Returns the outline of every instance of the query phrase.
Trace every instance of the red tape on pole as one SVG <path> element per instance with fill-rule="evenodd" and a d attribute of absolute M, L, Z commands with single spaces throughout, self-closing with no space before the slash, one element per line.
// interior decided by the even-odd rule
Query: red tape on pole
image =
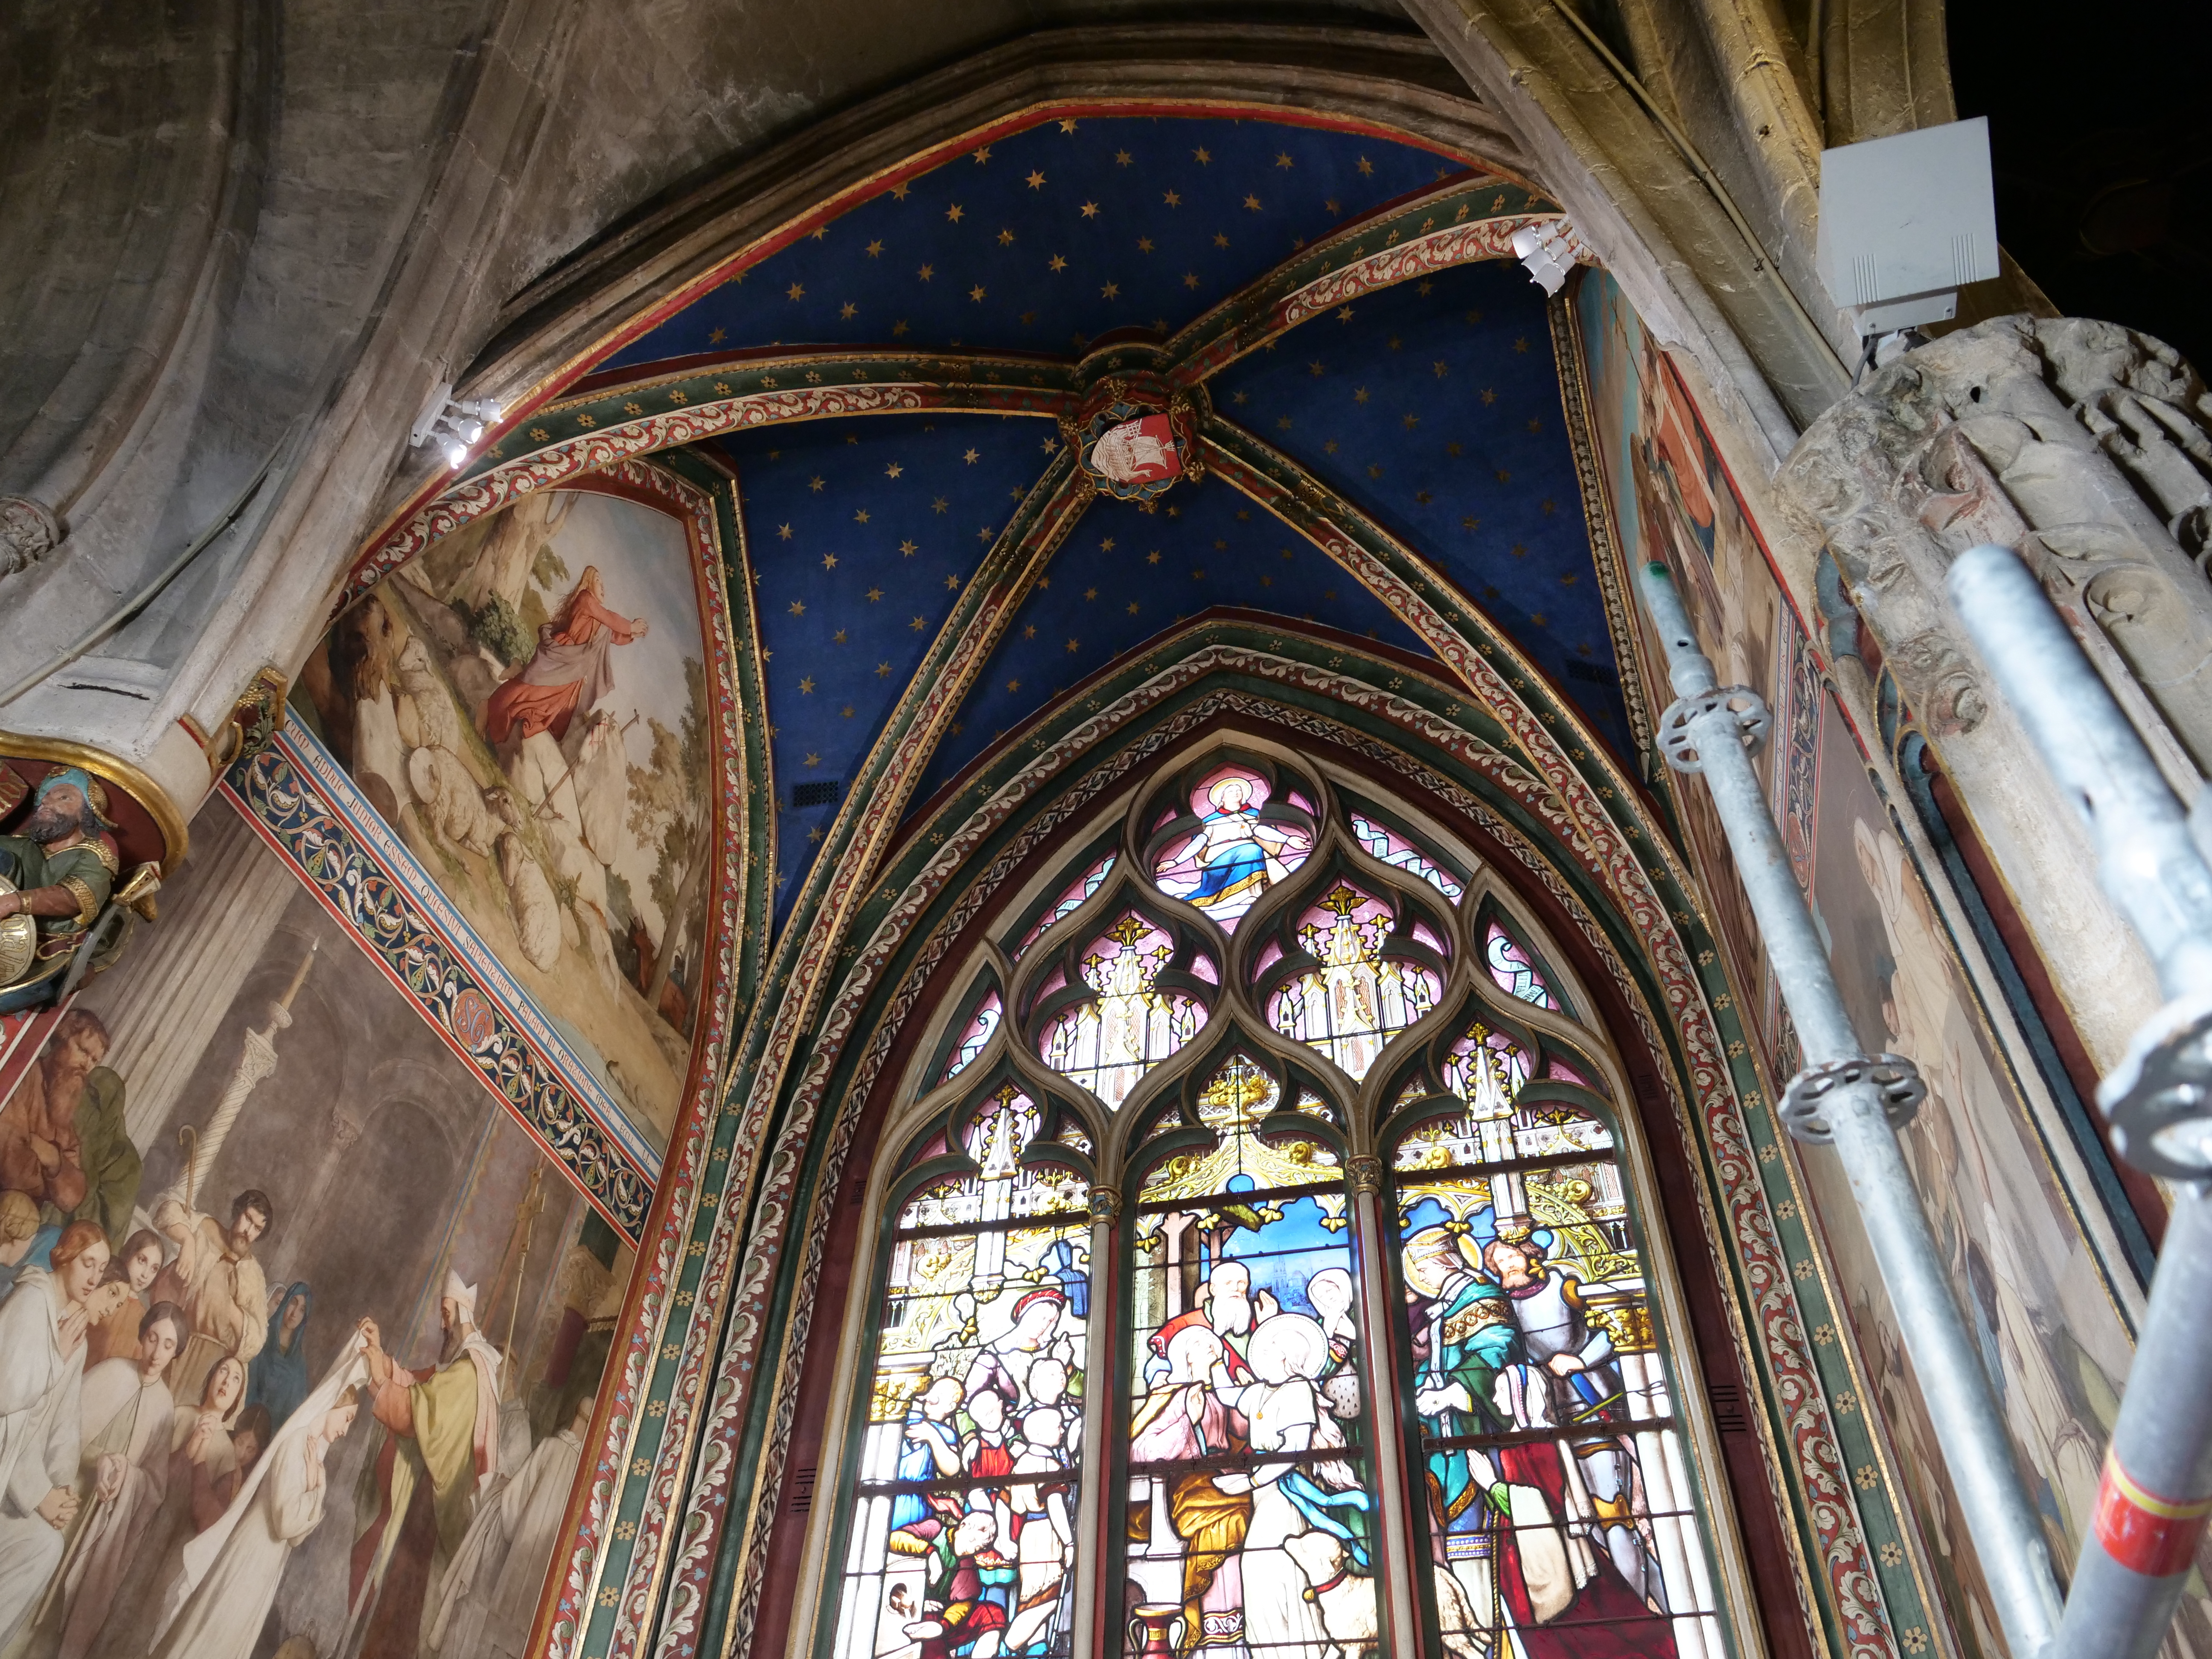
<path fill-rule="evenodd" d="M 2144 1576 L 2160 1579 L 2188 1571 L 2212 1510 L 2212 1497 L 2189 1500 L 2168 1499 L 2152 1493 L 2134 1481 L 2109 1449 L 2102 1470 L 2094 1519 L 2095 1535 L 2103 1549 L 2118 1564 Z"/>

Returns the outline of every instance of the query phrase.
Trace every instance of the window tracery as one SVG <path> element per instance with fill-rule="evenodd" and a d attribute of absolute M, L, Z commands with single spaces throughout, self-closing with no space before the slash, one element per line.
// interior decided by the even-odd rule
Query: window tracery
<path fill-rule="evenodd" d="M 1348 815 L 1348 822 L 1361 848 L 1377 861 L 1413 873 L 1431 884 L 1448 899 L 1456 902 L 1464 891 L 1463 884 L 1418 845 L 1377 820 L 1356 811 Z"/>
<path fill-rule="evenodd" d="M 1066 888 L 1025 933 L 1015 948 L 1017 954 L 1027 949 L 1045 930 L 1076 910 L 1098 890 L 1114 868 L 1118 854 L 1110 851 L 1095 861 Z"/>
<path fill-rule="evenodd" d="M 978 1002 L 938 1081 L 948 1081 L 974 1062 L 997 1030 L 1003 1016 L 1003 1002 L 995 987 L 987 991 Z"/>
<path fill-rule="evenodd" d="M 1121 1650 L 1219 1659 L 1342 1659 L 1374 1642 L 1394 1559 L 1419 1578 L 1425 1650 L 1527 1659 L 1723 1652 L 1709 1545 L 1605 1082 L 1601 1037 L 1572 1047 L 1513 1011 L 1573 1018 L 1481 866 L 1443 856 L 1286 763 L 1219 753 L 1132 811 L 1119 849 L 1091 848 L 1053 881 L 1012 963 L 975 971 L 944 1079 L 983 1075 L 903 1165 L 842 1550 L 834 1659 L 1050 1659 L 1072 1653 L 1076 1585 L 1129 1606 Z M 1367 1387 L 1375 1352 L 1396 1350 L 1406 1401 Z M 1121 1287 L 1091 1328 L 1091 1272 L 1110 1260 Z M 1024 1079 L 1031 1055 L 1076 1091 L 1066 1101 Z M 1083 1444 L 1082 1401 L 1099 1389 L 1103 1424 L 1097 1445 Z M 1055 944 L 1054 926 L 1081 910 L 1089 921 Z"/>
<path fill-rule="evenodd" d="M 1486 964 L 1493 981 L 1510 994 L 1538 1007 L 1558 1012 L 1563 1006 L 1525 948 L 1493 917 L 1487 919 L 1483 945 Z"/>
<path fill-rule="evenodd" d="M 1260 966 L 1269 1019 L 1277 1030 L 1322 1053 L 1355 1080 L 1363 1078 L 1391 1039 L 1431 1012 L 1443 993 L 1448 951 L 1440 935 L 1418 915 L 1341 878 L 1331 882 L 1289 929 L 1292 950 L 1263 953 Z"/>
<path fill-rule="evenodd" d="M 1160 890 L 1191 904 L 1230 933 L 1267 889 L 1287 879 L 1313 851 L 1315 823 L 1310 803 L 1294 791 L 1278 804 L 1273 781 L 1258 768 L 1231 763 L 1202 775 L 1188 795 L 1188 811 L 1170 816 L 1154 836 L 1148 866 Z"/>
<path fill-rule="evenodd" d="M 1039 988 L 1038 1011 L 1046 1013 L 1037 1049 L 1046 1064 L 1089 1091 L 1110 1108 L 1120 1105 L 1148 1071 L 1188 1042 L 1206 1019 L 1206 1004 L 1174 981 L 1216 978 L 1211 960 L 1197 956 L 1182 973 L 1173 972 L 1178 952 L 1167 929 L 1132 908 L 1120 916 L 1075 958 L 1073 970 L 1060 968 Z"/>

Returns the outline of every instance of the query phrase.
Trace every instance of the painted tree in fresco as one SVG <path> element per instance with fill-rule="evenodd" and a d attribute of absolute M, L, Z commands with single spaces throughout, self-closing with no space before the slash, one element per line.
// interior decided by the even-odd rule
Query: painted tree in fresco
<path fill-rule="evenodd" d="M 647 718 L 653 744 L 647 765 L 629 764 L 627 772 L 631 803 L 629 827 L 642 846 L 659 846 L 659 856 L 647 890 L 665 920 L 652 977 L 644 992 L 648 1005 L 658 1008 L 678 951 L 694 942 L 690 936 L 708 866 L 713 834 L 713 799 L 710 787 L 711 753 L 702 664 L 688 656 L 684 665 L 688 700 L 677 732 L 655 717 Z"/>

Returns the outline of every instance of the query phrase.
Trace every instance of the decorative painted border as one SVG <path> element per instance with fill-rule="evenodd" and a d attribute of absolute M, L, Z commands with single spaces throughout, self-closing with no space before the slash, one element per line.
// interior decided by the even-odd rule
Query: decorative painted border
<path fill-rule="evenodd" d="M 648 1190 L 658 1181 L 661 1156 L 574 1049 L 392 827 L 386 824 L 335 757 L 297 718 L 288 716 L 271 747 L 283 749 L 290 764 L 307 780 L 352 839 L 368 849 L 380 869 L 404 890 L 408 901 L 538 1056 L 602 1133 L 617 1142 L 643 1177 Z"/>
<path fill-rule="evenodd" d="M 420 868 L 394 867 L 367 842 L 356 823 L 331 799 L 326 782 L 336 764 L 293 720 L 269 748 L 234 767 L 220 786 L 265 841 L 453 1052 L 501 1103 L 600 1213 L 635 1245 L 640 1239 L 655 1178 L 569 1085 L 568 1077 L 522 1027 L 511 981 L 488 979 L 475 959 L 483 947 L 471 934 L 465 947 L 447 933 L 447 924 L 465 927 L 447 903 L 438 915 L 422 903 Z"/>
<path fill-rule="evenodd" d="M 1500 258 L 1510 254 L 1513 234 L 1536 223 L 1556 222 L 1559 216 L 1524 215 L 1486 220 L 1426 235 L 1386 252 L 1377 253 L 1309 285 L 1281 303 L 1277 319 L 1285 328 L 1381 288 L 1462 263 Z"/>
<path fill-rule="evenodd" d="M 1571 298 L 1559 295 L 1547 307 L 1562 392 L 1564 418 L 1583 498 L 1583 512 L 1632 735 L 1640 757 L 1651 750 L 1656 728 L 1634 619 L 1632 579 L 1626 551 L 1621 544 L 1594 436 L 1596 429 L 1587 362 Z"/>
<path fill-rule="evenodd" d="M 1512 233 L 1524 226 L 1562 219 L 1559 206 L 1523 182 L 1486 166 L 1395 205 L 1386 204 L 1296 254 L 1180 330 L 1167 342 L 1164 354 L 1179 365 L 1170 376 L 1178 385 L 1192 386 L 1311 317 L 1382 288 L 1458 264 L 1509 256 Z"/>

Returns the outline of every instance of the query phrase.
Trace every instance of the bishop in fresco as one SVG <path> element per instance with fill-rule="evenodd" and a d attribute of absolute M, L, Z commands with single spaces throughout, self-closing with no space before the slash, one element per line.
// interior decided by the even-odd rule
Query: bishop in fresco
<path fill-rule="evenodd" d="M 439 1304 L 445 1342 L 435 1365 L 416 1371 L 400 1367 L 383 1348 L 374 1321 L 362 1322 L 373 1414 L 388 1433 L 374 1465 L 375 1509 L 366 1515 L 352 1553 L 349 1598 L 352 1620 L 368 1629 L 359 1650 L 362 1659 L 415 1659 L 426 1606 L 435 1595 L 445 1568 L 465 1539 L 478 1483 L 496 1472 L 500 1356 L 474 1324 L 477 1291 L 449 1270 Z"/>

